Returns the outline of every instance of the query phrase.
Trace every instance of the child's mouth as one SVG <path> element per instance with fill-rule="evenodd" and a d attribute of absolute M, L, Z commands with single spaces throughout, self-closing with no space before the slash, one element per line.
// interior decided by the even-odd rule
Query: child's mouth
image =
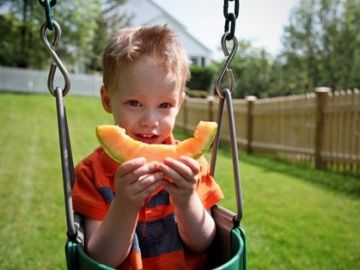
<path fill-rule="evenodd" d="M 139 141 L 150 144 L 156 143 L 157 140 L 159 136 L 158 135 L 150 134 L 135 134 L 136 139 Z"/>

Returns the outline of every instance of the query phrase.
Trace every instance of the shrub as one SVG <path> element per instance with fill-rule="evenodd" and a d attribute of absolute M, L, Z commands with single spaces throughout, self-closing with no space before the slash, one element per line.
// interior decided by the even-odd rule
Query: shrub
<path fill-rule="evenodd" d="M 212 84 L 214 77 L 215 73 L 215 69 L 212 67 L 203 67 L 194 65 L 190 67 L 191 74 L 191 78 L 187 85 L 188 88 L 194 90 L 204 90 L 208 92 Z"/>

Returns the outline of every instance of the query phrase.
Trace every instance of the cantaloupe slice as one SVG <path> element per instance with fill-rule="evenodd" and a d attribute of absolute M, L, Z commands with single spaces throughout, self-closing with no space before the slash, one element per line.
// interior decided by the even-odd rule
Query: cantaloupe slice
<path fill-rule="evenodd" d="M 157 160 L 158 161 L 162 161 L 167 157 L 178 159 L 182 156 L 188 156 L 197 159 L 206 151 L 211 144 L 216 134 L 217 128 L 217 122 L 210 122 L 200 121 L 196 127 L 194 133 L 194 137 L 184 140 L 176 145 L 156 144 L 149 144 L 138 141 L 125 134 L 125 129 L 115 125 L 101 125 L 96 127 L 96 133 L 99 141 L 105 152 L 117 162 L 122 163 L 128 160 L 139 157 L 144 157 L 148 162 Z"/>

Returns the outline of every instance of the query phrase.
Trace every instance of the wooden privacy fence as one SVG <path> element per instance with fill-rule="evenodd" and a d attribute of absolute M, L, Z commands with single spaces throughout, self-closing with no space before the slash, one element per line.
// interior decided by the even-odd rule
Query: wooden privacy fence
<path fill-rule="evenodd" d="M 234 109 L 239 147 L 250 153 L 256 152 L 261 153 L 269 153 L 290 159 L 299 160 L 312 164 L 317 168 L 322 169 L 328 168 L 338 171 L 349 171 L 360 175 L 360 90 L 334 91 L 324 87 L 316 89 L 314 93 L 284 97 L 260 99 L 251 96 L 241 100 L 234 100 Z M 216 120 L 218 100 L 206 99 L 186 98 L 177 120 L 177 126 L 187 131 L 192 131 L 195 125 L 202 120 Z M 230 137 L 226 113 L 224 113 L 223 125 L 221 131 L 221 140 L 229 143 Z"/>
<path fill-rule="evenodd" d="M 304 161 L 313 164 L 317 168 L 331 168 L 338 171 L 350 171 L 360 175 L 360 90 L 352 90 L 331 92 L 329 88 L 319 88 L 313 93 L 295 96 L 261 99 L 250 96 L 241 100 L 234 100 L 234 110 L 236 122 L 237 138 L 239 146 L 249 153 L 256 152 L 269 153 L 292 159 Z M 48 75 L 47 71 L 32 70 L 4 67 L 0 66 L 0 90 L 44 93 L 48 93 L 46 83 Z M 216 120 L 218 101 L 214 99 L 205 99 L 187 98 L 178 116 L 177 125 L 187 131 L 192 131 L 195 125 L 202 120 Z M 70 93 L 76 95 L 99 96 L 99 89 L 102 83 L 101 75 L 70 74 L 72 84 Z M 230 142 L 230 137 L 227 116 L 224 112 L 223 126 L 221 132 L 221 139 L 226 142 Z M 56 72 L 55 85 L 63 85 L 62 78 L 60 72 Z"/>

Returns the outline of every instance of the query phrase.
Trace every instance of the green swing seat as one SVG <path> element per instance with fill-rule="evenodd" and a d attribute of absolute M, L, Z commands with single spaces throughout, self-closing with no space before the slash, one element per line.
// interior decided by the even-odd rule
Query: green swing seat
<path fill-rule="evenodd" d="M 227 210 L 219 206 L 215 206 L 212 211 L 217 227 L 217 233 L 213 243 L 209 250 L 209 257 L 210 259 L 208 269 L 229 270 L 247 270 L 246 249 L 246 243 L 245 232 L 240 226 L 234 227 L 232 219 L 235 215 Z M 82 245 L 74 241 L 68 240 L 65 247 L 67 265 L 67 269 L 86 270 L 111 270 L 113 268 L 98 262 L 86 254 Z"/>

